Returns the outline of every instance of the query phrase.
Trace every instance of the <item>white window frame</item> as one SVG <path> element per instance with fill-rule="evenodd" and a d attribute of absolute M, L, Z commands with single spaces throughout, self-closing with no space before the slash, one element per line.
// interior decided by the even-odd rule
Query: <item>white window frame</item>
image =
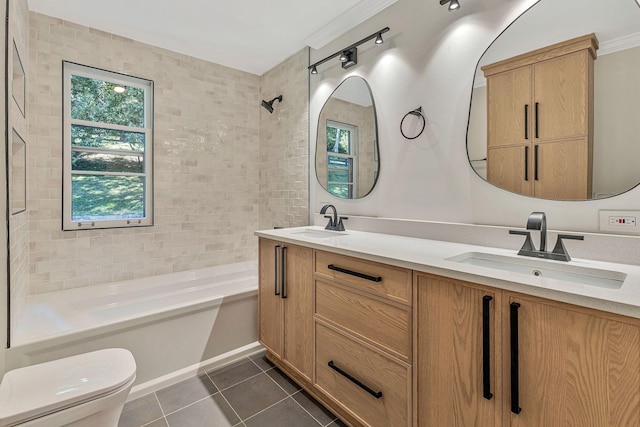
<path fill-rule="evenodd" d="M 63 230 L 73 230 L 115 228 L 147 226 L 153 225 L 153 97 L 154 85 L 153 81 L 139 78 L 69 62 L 63 60 L 63 209 L 62 226 Z M 83 221 L 72 220 L 72 174 L 77 173 L 72 170 L 72 156 L 71 125 L 80 125 L 115 130 L 145 133 L 144 166 L 143 173 L 91 172 L 91 174 L 118 176 L 138 176 L 145 177 L 145 216 L 141 218 L 118 219 Z M 71 75 L 95 79 L 104 80 L 125 86 L 143 89 L 145 94 L 145 127 L 141 128 L 72 119 L 71 114 Z M 102 152 L 99 148 L 95 152 Z"/>
<path fill-rule="evenodd" d="M 351 189 L 350 198 L 354 198 L 357 193 L 358 187 L 358 145 L 359 139 L 357 126 L 328 119 L 326 122 L 326 127 L 332 127 L 341 130 L 345 130 L 351 132 L 351 153 L 346 154 L 327 151 L 327 170 L 329 170 L 329 156 L 348 158 L 352 159 L 352 181 L 348 182 L 333 182 L 329 181 L 327 176 L 327 186 L 332 185 L 350 185 Z"/>

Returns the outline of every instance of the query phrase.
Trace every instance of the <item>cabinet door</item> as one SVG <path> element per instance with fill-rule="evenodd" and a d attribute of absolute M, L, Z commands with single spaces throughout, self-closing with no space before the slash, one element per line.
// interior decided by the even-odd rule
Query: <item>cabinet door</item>
<path fill-rule="evenodd" d="M 630 319 L 531 297 L 526 297 L 505 293 L 505 331 L 511 338 L 504 340 L 506 349 L 510 352 L 514 329 L 517 343 L 517 363 L 513 363 L 513 353 L 509 353 L 505 371 L 505 419 L 507 425 L 521 427 L 559 426 L 602 427 L 640 426 L 640 329 L 638 319 Z M 512 328 L 513 312 L 517 314 L 517 328 Z M 514 401 L 520 409 L 519 415 L 511 411 Z M 518 380 L 515 389 L 509 385 L 515 376 Z"/>
<path fill-rule="evenodd" d="M 313 314 L 312 297 L 313 293 L 312 282 L 312 249 L 293 245 L 285 245 L 282 254 L 285 261 L 284 266 L 284 285 L 282 290 L 283 312 L 283 330 L 284 334 L 283 341 L 284 349 L 282 358 L 308 380 L 311 381 L 312 365 L 312 347 Z"/>
<path fill-rule="evenodd" d="M 545 140 L 567 138 L 587 135 L 589 122 L 589 107 L 590 101 L 589 80 L 590 54 L 586 50 L 563 56 L 534 65 L 534 100 L 538 105 L 536 114 L 534 103 L 534 129 L 536 121 L 538 130 L 536 139 Z"/>
<path fill-rule="evenodd" d="M 524 195 L 532 195 L 532 190 L 533 174 L 531 157 L 532 157 L 530 144 L 523 144 L 523 145 L 495 148 L 489 148 L 487 151 L 487 180 L 498 187 L 513 192 Z"/>
<path fill-rule="evenodd" d="M 278 273 L 280 269 L 280 256 L 281 244 L 277 242 L 265 239 L 259 239 L 259 337 L 260 341 L 270 352 L 281 358 L 282 350 L 282 312 L 281 281 Z"/>
<path fill-rule="evenodd" d="M 589 162 L 588 143 L 586 138 L 580 139 L 534 144 L 534 168 L 538 173 L 534 172 L 534 195 L 541 198 L 559 200 L 583 200 L 591 198 L 591 175 Z"/>
<path fill-rule="evenodd" d="M 487 130 L 488 134 L 487 147 L 494 147 L 524 142 L 532 137 L 531 132 L 532 107 L 531 102 L 532 96 L 531 67 L 524 67 L 490 76 L 487 80 Z"/>
<path fill-rule="evenodd" d="M 415 327 L 416 331 L 414 356 L 415 390 L 414 402 L 416 426 L 485 427 L 500 425 L 501 415 L 501 388 L 499 368 L 501 364 L 500 343 L 500 317 L 498 313 L 500 306 L 500 293 L 487 288 L 449 279 L 416 274 Z"/>

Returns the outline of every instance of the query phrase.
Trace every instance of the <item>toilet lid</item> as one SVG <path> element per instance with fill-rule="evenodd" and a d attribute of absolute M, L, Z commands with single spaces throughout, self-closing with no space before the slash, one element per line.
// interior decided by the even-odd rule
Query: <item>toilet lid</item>
<path fill-rule="evenodd" d="M 106 349 L 74 356 L 17 369 L 6 373 L 0 384 L 0 426 L 9 425 L 22 421 L 39 417 L 87 401 L 95 399 L 113 392 L 128 383 L 135 377 L 136 367 L 134 358 L 127 349 Z"/>

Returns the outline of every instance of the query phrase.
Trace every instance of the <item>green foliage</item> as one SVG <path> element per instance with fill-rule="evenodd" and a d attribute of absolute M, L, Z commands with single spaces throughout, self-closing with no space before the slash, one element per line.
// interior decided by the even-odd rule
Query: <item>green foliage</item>
<path fill-rule="evenodd" d="M 88 175 L 72 175 L 72 221 L 103 219 L 139 218 L 144 217 L 144 178 L 136 177 Z"/>
<path fill-rule="evenodd" d="M 133 176 L 94 175 L 72 174 L 72 220 L 77 221 L 134 218 L 141 218 L 145 216 L 145 178 Z M 144 173 L 144 153 L 146 146 L 145 133 L 107 129 L 96 126 L 71 125 L 71 154 L 72 170 L 79 171 L 128 173 Z M 116 84 L 101 80 L 71 75 L 71 117 L 76 120 L 141 128 L 145 126 L 145 89 L 129 87 L 122 93 L 114 92 Z M 102 152 L 91 152 L 96 149 Z"/>
<path fill-rule="evenodd" d="M 330 152 L 345 154 L 351 154 L 351 131 L 344 129 L 337 128 L 332 126 L 327 126 L 326 131 L 327 147 L 327 151 Z"/>
<path fill-rule="evenodd" d="M 144 127 L 144 90 L 139 88 L 127 87 L 125 93 L 116 93 L 113 88 L 120 85 L 101 80 L 72 75 L 71 80 L 71 118 L 80 120 L 136 127 Z"/>

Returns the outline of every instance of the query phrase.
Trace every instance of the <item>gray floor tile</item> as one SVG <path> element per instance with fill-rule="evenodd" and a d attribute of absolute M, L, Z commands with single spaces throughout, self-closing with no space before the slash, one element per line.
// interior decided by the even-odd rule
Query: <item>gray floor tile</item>
<path fill-rule="evenodd" d="M 165 414 L 168 414 L 182 408 L 187 405 L 213 394 L 218 391 L 217 389 L 206 374 L 205 374 L 185 380 L 156 392 L 159 401 Z"/>
<path fill-rule="evenodd" d="M 142 427 L 168 427 L 168 425 L 164 418 L 159 419 L 149 424 L 146 424 Z"/>
<path fill-rule="evenodd" d="M 287 397 L 287 394 L 270 379 L 265 373 L 261 374 L 222 391 L 222 393 L 229 403 L 243 420 L 257 413 L 279 401 Z"/>
<path fill-rule="evenodd" d="M 241 421 L 219 392 L 217 394 L 188 406 L 167 416 L 167 420 L 170 427 L 229 427 L 234 426 Z"/>
<path fill-rule="evenodd" d="M 267 371 L 267 375 L 268 375 L 289 394 L 295 393 L 302 388 L 299 386 L 288 377 L 278 368 L 274 368 L 274 369 Z"/>
<path fill-rule="evenodd" d="M 271 362 L 267 360 L 264 353 L 257 357 L 253 357 L 250 359 L 264 371 L 270 370 L 271 369 L 275 366 Z"/>
<path fill-rule="evenodd" d="M 252 361 L 244 359 L 241 363 L 232 365 L 215 370 L 209 371 L 207 373 L 220 390 L 227 388 L 258 374 L 262 373 L 262 370 L 255 365 Z"/>
<path fill-rule="evenodd" d="M 330 423 L 331 421 L 336 419 L 335 415 L 333 414 L 318 402 L 310 395 L 304 390 L 293 395 L 292 398 L 294 399 L 308 412 L 321 424 L 324 426 Z"/>
<path fill-rule="evenodd" d="M 125 405 L 118 424 L 118 427 L 139 427 L 145 424 L 149 423 L 162 417 L 163 415 L 162 411 L 154 394 L 152 393 L 129 402 Z"/>
<path fill-rule="evenodd" d="M 296 403 L 290 397 L 249 419 L 245 420 L 246 427 L 282 427 L 286 426 L 305 427 L 319 427 L 320 425 Z"/>

